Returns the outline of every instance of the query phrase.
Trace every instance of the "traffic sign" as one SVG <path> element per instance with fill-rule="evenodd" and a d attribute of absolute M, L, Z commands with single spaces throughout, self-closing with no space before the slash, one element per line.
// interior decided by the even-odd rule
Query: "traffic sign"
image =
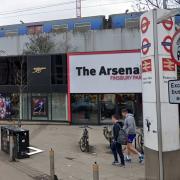
<path fill-rule="evenodd" d="M 166 52 L 170 53 L 171 51 L 172 41 L 172 37 L 168 35 L 163 39 L 163 42 L 161 43 L 164 48 Z"/>
<path fill-rule="evenodd" d="M 180 80 L 172 80 L 168 81 L 168 89 L 169 99 L 169 103 L 174 104 L 180 104 Z"/>
<path fill-rule="evenodd" d="M 142 53 L 145 55 L 148 53 L 149 49 L 151 46 L 151 44 L 147 38 L 144 38 L 142 42 Z"/>
<path fill-rule="evenodd" d="M 150 24 L 150 22 L 147 17 L 143 17 L 143 19 L 141 21 L 141 29 L 142 33 L 146 33 L 146 31 L 147 31 Z"/>
<path fill-rule="evenodd" d="M 174 22 L 173 24 L 173 22 L 172 18 L 170 18 L 168 19 L 163 21 L 162 23 L 164 28 L 169 31 L 172 30 Z"/>
<path fill-rule="evenodd" d="M 172 45 L 170 50 L 171 56 L 175 63 L 179 66 L 180 66 L 180 29 L 178 30 L 177 30 L 172 39 Z"/>

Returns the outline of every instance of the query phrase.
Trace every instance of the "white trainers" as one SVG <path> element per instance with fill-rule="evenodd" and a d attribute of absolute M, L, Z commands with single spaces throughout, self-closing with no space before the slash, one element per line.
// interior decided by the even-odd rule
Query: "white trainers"
<path fill-rule="evenodd" d="M 114 161 L 113 163 L 112 161 L 112 165 L 119 165 L 119 162 L 118 161 Z"/>
<path fill-rule="evenodd" d="M 128 158 L 126 155 L 125 160 L 125 161 L 131 163 L 131 158 Z"/>
<path fill-rule="evenodd" d="M 139 157 L 139 163 L 142 163 L 144 160 L 144 156 L 142 155 L 140 156 Z"/>

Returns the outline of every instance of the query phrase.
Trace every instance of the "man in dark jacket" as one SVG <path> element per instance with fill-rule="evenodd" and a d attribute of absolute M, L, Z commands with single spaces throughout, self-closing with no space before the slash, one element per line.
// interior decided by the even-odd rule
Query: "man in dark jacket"
<path fill-rule="evenodd" d="M 121 162 L 120 166 L 125 166 L 124 157 L 122 150 L 122 146 L 121 144 L 117 142 L 117 140 L 119 133 L 120 128 L 121 128 L 118 122 L 119 117 L 117 115 L 113 115 L 112 117 L 113 129 L 113 140 L 111 145 L 111 149 L 113 153 L 114 157 L 114 162 L 111 164 L 115 165 L 119 165 L 118 156 L 119 155 Z"/>

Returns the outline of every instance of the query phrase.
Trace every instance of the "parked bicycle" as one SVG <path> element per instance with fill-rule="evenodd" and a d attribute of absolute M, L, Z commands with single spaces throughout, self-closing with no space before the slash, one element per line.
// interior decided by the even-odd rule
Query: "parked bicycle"
<path fill-rule="evenodd" d="M 138 148 L 143 155 L 144 153 L 144 133 L 142 127 L 139 132 L 138 130 L 137 132 L 135 146 L 136 144 L 136 148 Z"/>
<path fill-rule="evenodd" d="M 105 138 L 109 143 L 111 146 L 112 140 L 112 127 L 108 126 L 105 126 L 103 129 L 103 134 Z"/>
<path fill-rule="evenodd" d="M 86 126 L 80 128 L 85 128 L 83 130 L 82 137 L 81 137 L 79 142 L 80 150 L 83 152 L 89 152 L 89 135 L 88 128 L 91 129 L 90 127 Z"/>

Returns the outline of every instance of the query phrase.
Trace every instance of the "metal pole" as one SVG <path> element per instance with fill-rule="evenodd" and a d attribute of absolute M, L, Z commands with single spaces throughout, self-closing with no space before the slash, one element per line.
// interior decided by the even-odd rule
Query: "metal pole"
<path fill-rule="evenodd" d="M 49 152 L 50 164 L 50 176 L 51 180 L 54 180 L 55 172 L 54 159 L 54 152 L 52 148 L 51 149 Z"/>
<path fill-rule="evenodd" d="M 23 94 L 22 95 L 23 90 L 22 87 L 23 89 L 23 67 L 24 61 L 22 56 L 22 61 L 20 58 L 20 64 L 21 62 L 20 66 L 21 70 L 20 75 L 20 84 L 19 89 L 20 87 L 19 91 L 20 95 L 19 94 L 20 101 L 19 103 L 20 111 L 19 117 L 21 118 L 19 118 L 18 127 L 21 127 L 21 123 L 23 114 L 23 98 L 22 100 L 23 96 L 22 98 Z"/>
<path fill-rule="evenodd" d="M 97 163 L 95 162 L 93 165 L 93 180 L 99 180 L 99 167 Z"/>
<path fill-rule="evenodd" d="M 163 9 L 167 9 L 167 0 L 163 0 Z"/>
<path fill-rule="evenodd" d="M 160 92 L 160 88 L 159 65 L 158 47 L 158 37 L 157 20 L 157 11 L 155 8 L 153 11 L 153 20 L 154 18 L 153 24 L 154 30 L 153 28 L 154 34 L 154 51 L 155 57 L 154 55 L 155 61 L 154 59 L 155 65 L 155 73 L 156 91 L 156 102 L 157 120 L 157 127 L 158 139 L 158 143 L 159 161 L 159 166 L 160 176 L 159 180 L 164 180 L 163 167 L 163 163 L 162 146 L 162 132 L 161 115 L 161 109 Z"/>

